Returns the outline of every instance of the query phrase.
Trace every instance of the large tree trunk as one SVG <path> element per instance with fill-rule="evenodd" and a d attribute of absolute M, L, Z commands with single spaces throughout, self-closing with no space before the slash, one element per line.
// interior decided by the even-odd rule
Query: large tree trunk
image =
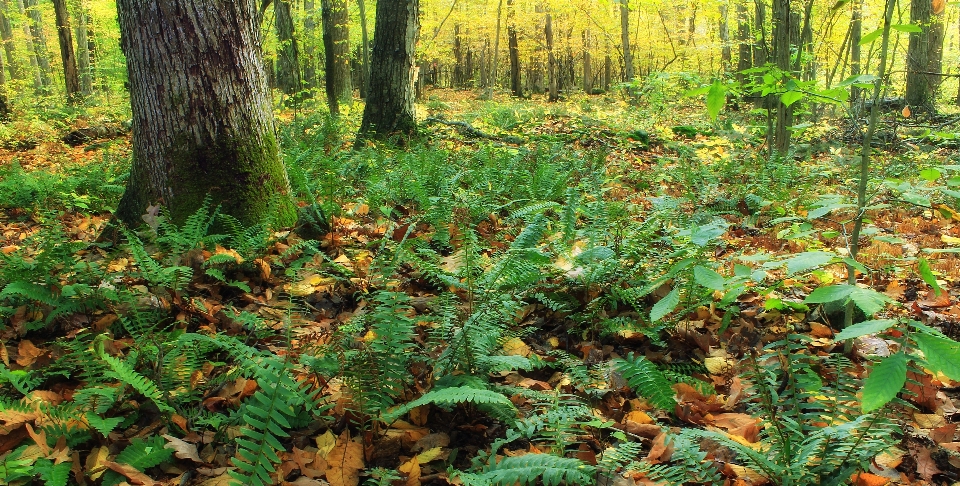
<path fill-rule="evenodd" d="M 77 58 L 78 64 L 80 89 L 81 93 L 86 96 L 92 94 L 92 79 L 89 44 L 88 31 L 87 25 L 89 20 L 86 5 L 82 1 L 77 10 L 75 31 L 77 35 L 77 44 L 78 54 Z"/>
<path fill-rule="evenodd" d="M 42 15 L 36 0 L 24 0 L 24 6 L 29 17 L 29 29 L 32 39 L 32 43 L 39 73 L 40 88 L 47 88 L 51 85 L 50 74 L 51 70 L 50 65 L 46 38 L 43 29 L 43 22 Z"/>
<path fill-rule="evenodd" d="M 115 215 L 130 226 L 138 225 L 149 204 L 167 206 L 174 221 L 180 223 L 199 208 L 207 197 L 246 226 L 271 221 L 280 226 L 292 224 L 296 218 L 288 181 L 275 138 L 271 103 L 262 56 L 258 9 L 252 0 L 117 0 L 122 48 L 127 60 L 133 122 L 133 163 L 127 187 Z"/>
<path fill-rule="evenodd" d="M 325 52 L 325 87 L 332 114 L 334 101 L 338 104 L 352 104 L 352 86 L 349 59 L 349 34 L 347 6 L 345 0 L 322 0 L 322 10 L 323 40 Z"/>
<path fill-rule="evenodd" d="M 519 55 L 519 51 L 518 34 L 514 23 L 515 19 L 515 13 L 513 7 L 513 0 L 507 0 L 508 12 L 507 17 L 508 29 L 508 45 L 510 65 L 510 83 L 513 96 L 518 97 L 523 97 L 523 90 L 521 82 L 521 71 Z"/>
<path fill-rule="evenodd" d="M 932 0 L 912 0 L 910 4 L 910 16 L 911 24 L 920 26 L 922 32 L 910 34 L 907 61 L 907 72 L 905 100 L 916 112 L 933 111 L 936 92 L 939 86 L 944 33 L 943 22 L 943 1 L 939 2 L 937 12 L 934 11 L 934 6 Z"/>
<path fill-rule="evenodd" d="M 62 62 L 64 70 L 64 77 L 66 97 L 69 102 L 77 102 L 80 96 L 80 83 L 72 35 L 67 8 L 66 0 L 53 0 L 53 2 Z"/>
<path fill-rule="evenodd" d="M 4 52 L 6 59 L 6 66 L 10 74 L 10 78 L 14 80 L 21 79 L 23 76 L 22 68 L 16 55 L 16 47 L 14 43 L 12 26 L 9 19 L 8 13 L 8 5 L 7 0 L 0 0 L 0 40 L 2 40 Z"/>
<path fill-rule="evenodd" d="M 276 32 L 279 45 L 277 57 L 277 70 L 276 74 L 277 86 L 284 94 L 293 95 L 301 91 L 298 44 L 294 36 L 294 25 L 289 0 L 274 0 L 274 16 Z"/>
<path fill-rule="evenodd" d="M 367 26 L 367 18 L 365 10 L 365 0 L 357 0 L 358 4 L 361 30 L 361 60 L 362 62 L 359 94 L 362 99 L 366 100 L 370 81 L 370 71 L 371 63 L 369 57 L 369 49 L 370 45 Z"/>
<path fill-rule="evenodd" d="M 783 77 L 791 77 L 791 68 L 792 40 L 796 37 L 794 25 L 795 18 L 792 14 L 790 0 L 773 0 L 773 20 L 774 58 L 776 66 L 781 72 Z M 790 128 L 793 124 L 793 108 L 785 106 L 776 95 L 772 95 L 771 106 L 776 106 L 776 122 L 774 136 L 774 150 L 781 155 L 786 155 L 790 145 Z"/>
<path fill-rule="evenodd" d="M 634 78 L 634 70 L 632 53 L 630 44 L 629 25 L 629 15 L 630 11 L 628 5 L 628 0 L 620 0 L 621 39 L 622 51 L 624 66 L 624 82 L 632 82 Z"/>
<path fill-rule="evenodd" d="M 742 72 L 752 67 L 752 49 L 753 37 L 751 34 L 750 20 L 748 10 L 743 0 L 737 0 L 736 9 L 738 28 L 737 37 L 739 45 L 738 52 L 737 76 L 741 83 L 745 83 L 746 79 Z"/>
<path fill-rule="evenodd" d="M 316 28 L 316 15 L 317 13 L 314 0 L 304 0 L 304 25 L 303 36 L 304 40 L 303 51 L 304 56 L 303 63 L 303 72 L 302 81 L 304 89 L 311 89 L 318 86 L 317 65 L 317 49 L 314 39 Z"/>
<path fill-rule="evenodd" d="M 419 30 L 418 15 L 419 7 L 418 0 L 380 0 L 377 5 L 376 20 L 370 70 L 370 85 L 357 141 L 358 145 L 366 138 L 386 138 L 394 134 L 412 135 L 416 132 L 414 79 L 415 73 L 415 49 Z"/>

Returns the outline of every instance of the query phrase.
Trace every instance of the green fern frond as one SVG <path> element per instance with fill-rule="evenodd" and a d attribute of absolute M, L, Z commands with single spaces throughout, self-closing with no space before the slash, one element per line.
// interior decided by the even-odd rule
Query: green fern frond
<path fill-rule="evenodd" d="M 631 354 L 625 359 L 616 359 L 613 363 L 614 368 L 638 394 L 648 399 L 652 404 L 661 409 L 672 412 L 676 405 L 675 395 L 670 383 L 656 365 L 642 356 Z"/>
<path fill-rule="evenodd" d="M 395 409 L 384 415 L 384 421 L 391 422 L 415 408 L 423 405 L 432 404 L 442 407 L 448 407 L 463 403 L 471 403 L 485 408 L 497 418 L 507 421 L 515 421 L 517 416 L 517 409 L 509 399 L 502 395 L 493 391 L 468 387 L 453 387 L 437 390 L 432 390 L 419 398 Z"/>
<path fill-rule="evenodd" d="M 162 393 L 150 379 L 140 374 L 130 365 L 126 362 L 112 356 L 105 354 L 100 350 L 100 358 L 108 364 L 110 368 L 109 374 L 116 379 L 131 387 L 139 393 L 154 402 L 157 407 L 161 412 L 170 413 L 176 412 L 171 406 L 167 404 Z"/>
<path fill-rule="evenodd" d="M 526 454 L 521 456 L 505 457 L 498 463 L 488 468 L 480 477 L 495 485 L 512 485 L 519 484 L 523 486 L 541 481 L 545 486 L 558 486 L 562 484 L 593 484 L 596 469 L 577 459 L 560 457 L 547 454 Z"/>
<path fill-rule="evenodd" d="M 57 305 L 58 298 L 50 289 L 42 285 L 21 281 L 15 281 L 6 285 L 0 293 L 0 299 L 17 296 L 29 300 L 37 301 L 49 305 Z"/>
<path fill-rule="evenodd" d="M 141 471 L 145 470 L 163 463 L 171 459 L 174 451 L 165 447 L 165 442 L 163 438 L 159 436 L 154 436 L 147 440 L 139 439 L 135 439 L 116 457 L 115 462 L 132 466 Z"/>

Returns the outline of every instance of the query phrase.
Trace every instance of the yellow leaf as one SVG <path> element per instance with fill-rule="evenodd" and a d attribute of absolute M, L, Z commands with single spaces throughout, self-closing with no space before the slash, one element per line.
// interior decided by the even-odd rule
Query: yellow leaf
<path fill-rule="evenodd" d="M 727 358 L 723 357 L 708 357 L 704 359 L 704 364 L 710 374 L 715 375 L 722 375 L 729 371 L 733 367 L 733 362 Z"/>
<path fill-rule="evenodd" d="M 425 464 L 430 462 L 436 459 L 442 455 L 442 447 L 435 447 L 424 451 L 416 456 L 417 459 L 420 464 Z"/>
<path fill-rule="evenodd" d="M 420 477 L 421 473 L 420 464 L 417 457 L 415 457 L 406 462 L 397 469 L 407 477 L 405 486 L 420 486 Z"/>
<path fill-rule="evenodd" d="M 315 438 L 318 450 L 318 454 L 325 459 L 336 444 L 336 436 L 328 429 L 325 433 Z"/>
<path fill-rule="evenodd" d="M 508 355 L 529 356 L 533 351 L 524 343 L 522 339 L 515 337 L 504 342 L 503 347 L 504 354 Z"/>
<path fill-rule="evenodd" d="M 86 470 L 91 479 L 96 480 L 100 478 L 106 470 L 105 463 L 109 455 L 109 447 L 95 447 L 89 454 L 86 461 Z"/>
<path fill-rule="evenodd" d="M 952 245 L 960 245 L 960 238 L 955 237 L 947 235 L 941 235 L 941 240 L 945 243 Z"/>
<path fill-rule="evenodd" d="M 363 448 L 361 444 L 351 440 L 347 431 L 344 431 L 337 440 L 336 446 L 332 449 L 326 459 L 328 464 L 327 479 L 331 486 L 357 486 L 359 483 L 359 472 L 364 468 L 363 453 Z"/>

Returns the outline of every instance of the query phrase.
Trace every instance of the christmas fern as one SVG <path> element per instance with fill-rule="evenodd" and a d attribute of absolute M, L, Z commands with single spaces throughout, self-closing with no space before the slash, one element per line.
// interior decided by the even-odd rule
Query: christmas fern
<path fill-rule="evenodd" d="M 448 407 L 463 403 L 472 403 L 499 419 L 510 422 L 516 420 L 517 410 L 511 401 L 501 394 L 488 390 L 469 387 L 453 387 L 437 390 L 432 390 L 419 398 L 395 409 L 383 417 L 389 423 L 419 406 L 432 404 L 443 407 Z"/>
<path fill-rule="evenodd" d="M 521 456 L 505 457 L 498 463 L 487 468 L 479 477 L 490 484 L 511 486 L 517 484 L 523 486 L 540 482 L 546 486 L 593 484 L 596 469 L 575 458 L 567 458 L 544 454 L 527 454 Z"/>
<path fill-rule="evenodd" d="M 619 372 L 631 387 L 657 407 L 664 410 L 673 411 L 676 404 L 674 393 L 670 382 L 658 368 L 655 364 L 641 356 L 636 356 L 632 353 L 625 359 L 618 359 L 614 361 L 614 369 Z"/>

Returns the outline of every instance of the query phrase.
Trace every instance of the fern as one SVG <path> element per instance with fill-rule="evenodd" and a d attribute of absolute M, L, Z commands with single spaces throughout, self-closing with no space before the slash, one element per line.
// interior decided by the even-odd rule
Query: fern
<path fill-rule="evenodd" d="M 391 422 L 415 408 L 423 405 L 432 404 L 442 407 L 447 407 L 464 403 L 472 403 L 487 411 L 495 417 L 508 422 L 515 421 L 518 413 L 512 402 L 501 394 L 489 390 L 467 387 L 452 387 L 438 390 L 432 390 L 419 398 L 392 410 L 383 417 L 384 421 Z"/>
<path fill-rule="evenodd" d="M 131 466 L 142 472 L 149 468 L 162 464 L 172 459 L 174 450 L 163 447 L 165 443 L 163 438 L 157 435 L 147 440 L 136 438 L 115 458 L 115 462 Z M 111 470 L 104 473 L 102 486 L 114 486 L 125 482 L 126 478 L 120 474 Z"/>
<path fill-rule="evenodd" d="M 677 404 L 669 381 L 653 363 L 641 356 L 632 353 L 625 359 L 618 359 L 613 362 L 614 369 L 621 374 L 628 384 L 642 396 L 648 399 L 655 406 L 661 409 L 672 412 Z"/>
<path fill-rule="evenodd" d="M 131 365 L 124 361 L 108 355 L 100 348 L 98 352 L 101 359 L 107 363 L 110 369 L 109 375 L 118 380 L 131 387 L 143 396 L 151 400 L 161 412 L 168 413 L 176 412 L 171 406 L 167 404 L 165 398 L 154 382 L 137 372 Z"/>
<path fill-rule="evenodd" d="M 594 480 L 596 469 L 577 459 L 560 457 L 547 454 L 526 454 L 521 456 L 505 457 L 498 463 L 487 468 L 479 477 L 491 484 L 508 486 L 518 484 L 522 486 L 539 482 L 547 486 L 558 486 L 562 484 L 591 484 Z"/>

